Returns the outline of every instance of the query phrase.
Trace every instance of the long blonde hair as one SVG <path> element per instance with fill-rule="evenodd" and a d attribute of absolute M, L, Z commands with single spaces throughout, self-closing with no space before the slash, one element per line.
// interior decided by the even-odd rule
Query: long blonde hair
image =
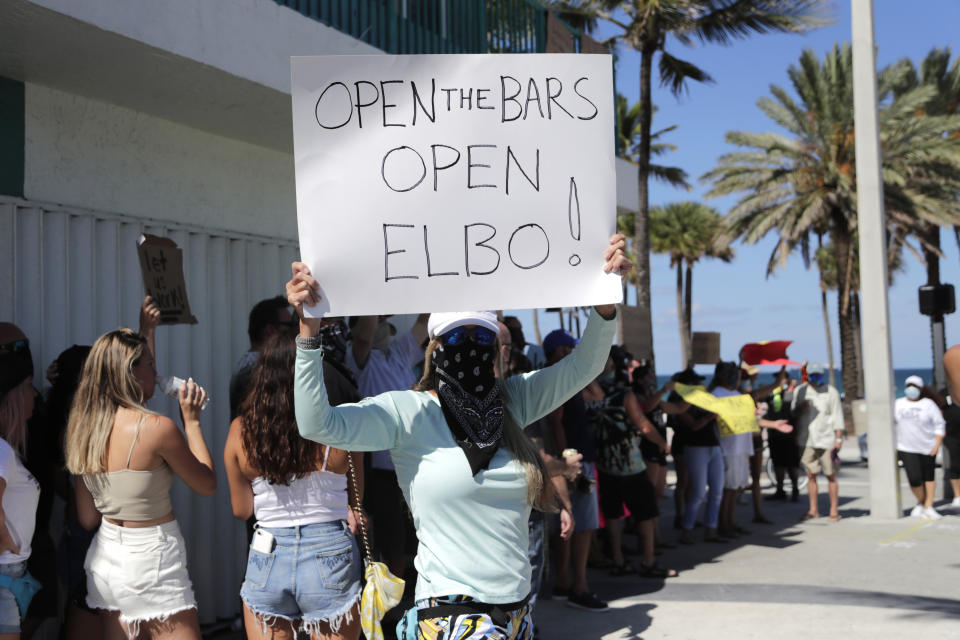
<path fill-rule="evenodd" d="M 84 364 L 78 387 L 73 400 L 66 433 L 66 467 L 74 475 L 101 473 L 105 471 L 104 461 L 108 443 L 118 408 L 122 407 L 153 414 L 143 406 L 143 391 L 134 374 L 133 368 L 146 352 L 146 340 L 142 335 L 130 329 L 123 328 L 106 333 L 95 342 Z"/>
<path fill-rule="evenodd" d="M 524 468 L 527 480 L 527 501 L 535 509 L 548 512 L 556 512 L 558 508 L 554 501 L 547 500 L 547 494 L 544 490 L 545 480 L 548 476 L 544 462 L 537 448 L 516 423 L 509 411 L 504 410 L 503 442 L 507 448 Z M 412 388 L 416 391 L 428 392 L 435 389 L 435 368 L 432 355 L 441 343 L 440 338 L 435 338 L 428 343 L 425 351 L 424 372 L 419 382 Z M 499 340 L 497 340 L 497 354 L 499 350 Z"/>

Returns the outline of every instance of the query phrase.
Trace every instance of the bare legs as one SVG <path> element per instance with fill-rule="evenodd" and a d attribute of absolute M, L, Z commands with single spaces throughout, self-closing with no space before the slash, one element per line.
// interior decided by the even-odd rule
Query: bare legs
<path fill-rule="evenodd" d="M 805 518 L 814 518 L 819 517 L 817 476 L 808 472 L 808 486 L 809 510 Z M 830 505 L 829 517 L 832 521 L 838 519 L 838 483 L 836 473 L 827 476 Z"/>

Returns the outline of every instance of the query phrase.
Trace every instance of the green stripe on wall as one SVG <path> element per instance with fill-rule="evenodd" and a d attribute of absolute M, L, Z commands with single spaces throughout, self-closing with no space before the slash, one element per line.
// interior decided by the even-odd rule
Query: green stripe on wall
<path fill-rule="evenodd" d="M 0 77 L 0 194 L 23 197 L 24 179 L 25 119 L 24 83 Z"/>

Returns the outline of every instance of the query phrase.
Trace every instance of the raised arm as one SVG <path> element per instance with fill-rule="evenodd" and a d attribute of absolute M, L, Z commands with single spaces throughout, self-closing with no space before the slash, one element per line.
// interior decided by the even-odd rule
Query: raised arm
<path fill-rule="evenodd" d="M 510 412 L 521 427 L 529 424 L 559 407 L 576 392 L 584 388 L 604 370 L 616 325 L 612 315 L 608 320 L 594 310 L 591 315 L 582 339 L 572 353 L 553 365 L 540 370 L 511 378 L 505 382 Z"/>
<path fill-rule="evenodd" d="M 323 379 L 322 352 L 319 341 L 320 319 L 306 317 L 303 313 L 303 303 L 319 303 L 318 284 L 305 264 L 296 261 L 292 265 L 293 276 L 286 286 L 288 300 L 300 317 L 300 331 L 295 368 L 294 397 L 298 429 L 303 437 L 331 446 L 351 451 L 375 451 L 395 448 L 402 432 L 402 425 L 390 394 L 384 394 L 355 403 L 331 407 Z"/>

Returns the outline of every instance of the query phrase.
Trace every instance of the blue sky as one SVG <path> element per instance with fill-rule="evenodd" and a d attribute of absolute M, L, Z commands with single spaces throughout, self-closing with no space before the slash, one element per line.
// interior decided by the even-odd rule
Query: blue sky
<path fill-rule="evenodd" d="M 833 24 L 802 35 L 757 35 L 729 46 L 709 45 L 686 47 L 674 40 L 668 42 L 667 51 L 706 70 L 716 82 L 706 84 L 690 83 L 688 92 L 678 99 L 654 80 L 653 99 L 659 110 L 653 124 L 655 130 L 675 123 L 679 127 L 665 139 L 679 148 L 660 162 L 684 168 L 694 181 L 714 166 L 718 156 L 734 149 L 723 140 L 729 130 L 772 131 L 775 125 L 755 106 L 758 99 L 768 95 L 771 83 L 790 89 L 787 70 L 807 47 L 821 56 L 836 43 L 850 41 L 850 2 L 833 1 L 828 11 Z M 769 278 L 765 278 L 766 263 L 776 241 L 771 237 L 755 245 L 736 245 L 737 257 L 730 265 L 708 260 L 694 267 L 693 330 L 721 332 L 722 357 L 733 360 L 743 343 L 784 338 L 795 341 L 787 353 L 795 360 L 826 361 L 827 357 L 817 273 L 805 270 L 799 254 Z M 879 67 L 909 56 L 917 65 L 932 47 L 951 46 L 955 58 L 960 52 L 960 0 L 875 0 L 875 33 Z M 905 271 L 899 273 L 889 292 L 894 367 L 931 367 L 932 359 L 929 319 L 918 312 L 917 289 L 926 279 L 923 264 L 907 254 Z M 652 296 L 655 350 L 660 373 L 677 370 L 681 363 L 675 296 L 675 274 L 665 256 L 652 258 Z M 631 51 L 619 51 L 616 88 L 632 103 L 639 99 L 639 55 Z M 960 255 L 951 229 L 944 229 L 940 238 L 946 257 L 941 263 L 941 279 L 960 288 Z M 651 182 L 651 206 L 688 199 L 703 200 L 707 186 L 696 181 L 689 193 Z M 836 367 L 840 363 L 836 316 L 836 295 L 831 293 L 829 301 Z M 947 344 L 960 341 L 960 313 L 946 317 Z M 558 326 L 557 315 L 539 312 L 542 334 Z M 529 340 L 533 339 L 531 311 L 517 311 Z M 734 198 L 706 201 L 723 213 L 733 204 Z M 609 26 L 600 24 L 598 40 L 615 32 Z"/>

